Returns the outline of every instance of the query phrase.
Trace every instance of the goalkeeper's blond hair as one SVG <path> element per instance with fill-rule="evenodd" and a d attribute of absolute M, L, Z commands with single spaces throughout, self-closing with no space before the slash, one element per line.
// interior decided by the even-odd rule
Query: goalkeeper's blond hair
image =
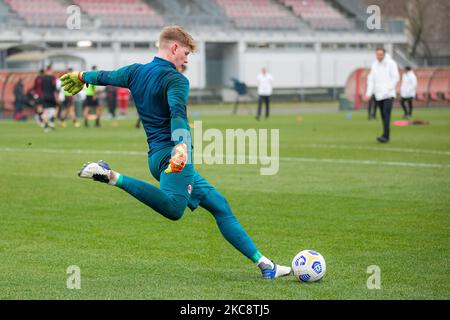
<path fill-rule="evenodd" d="M 168 26 L 164 28 L 161 32 L 159 39 L 159 48 L 165 48 L 167 44 L 168 44 L 172 41 L 176 41 L 185 46 L 190 48 L 191 52 L 195 52 L 197 45 L 193 38 L 185 29 L 180 26 L 175 25 L 173 26 Z"/>

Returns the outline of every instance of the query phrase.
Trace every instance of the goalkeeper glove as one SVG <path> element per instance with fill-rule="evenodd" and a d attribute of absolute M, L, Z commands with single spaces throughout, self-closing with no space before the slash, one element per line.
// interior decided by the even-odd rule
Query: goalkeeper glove
<path fill-rule="evenodd" d="M 177 144 L 175 147 L 175 153 L 169 161 L 169 164 L 167 168 L 164 172 L 168 174 L 173 172 L 177 173 L 182 171 L 187 161 L 187 148 L 186 144 L 182 143 L 181 144 Z"/>
<path fill-rule="evenodd" d="M 61 85 L 65 92 L 69 93 L 72 96 L 76 94 L 82 90 L 85 83 L 82 78 L 82 76 L 83 72 L 81 71 L 79 72 L 73 72 L 67 73 L 60 77 L 61 83 Z"/>

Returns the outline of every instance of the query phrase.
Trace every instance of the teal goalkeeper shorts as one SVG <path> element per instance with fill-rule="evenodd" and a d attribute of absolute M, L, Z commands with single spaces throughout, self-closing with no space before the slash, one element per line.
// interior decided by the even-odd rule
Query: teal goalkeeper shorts
<path fill-rule="evenodd" d="M 204 200 L 213 189 L 214 191 L 214 187 L 210 185 L 206 179 L 199 175 L 195 169 L 193 164 L 187 164 L 181 172 L 167 174 L 163 171 L 168 167 L 171 156 L 172 147 L 168 147 L 154 153 L 148 157 L 148 163 L 150 171 L 154 178 L 160 182 L 160 190 L 171 196 L 181 196 L 185 198 L 187 202 L 187 206 L 193 211 L 200 205 L 203 198 Z"/>

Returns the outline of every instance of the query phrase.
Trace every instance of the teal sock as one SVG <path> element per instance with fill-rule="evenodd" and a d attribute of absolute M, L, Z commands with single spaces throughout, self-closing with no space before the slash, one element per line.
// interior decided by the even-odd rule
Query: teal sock
<path fill-rule="evenodd" d="M 121 187 L 123 180 L 123 176 L 121 175 L 120 174 L 119 178 L 118 178 L 116 183 L 115 186 L 120 187 Z"/>
<path fill-rule="evenodd" d="M 262 256 L 262 255 L 258 250 L 251 258 L 252 262 L 257 263 Z"/>

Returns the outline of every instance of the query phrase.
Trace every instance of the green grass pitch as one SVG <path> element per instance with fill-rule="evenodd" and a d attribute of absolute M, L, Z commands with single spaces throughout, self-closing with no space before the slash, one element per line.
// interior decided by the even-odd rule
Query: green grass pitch
<path fill-rule="evenodd" d="M 0 123 L 0 299 L 333 299 L 450 299 L 450 112 L 448 108 L 415 110 L 415 118 L 429 120 L 431 124 L 392 128 L 391 143 L 379 145 L 374 139 L 381 133 L 381 120 L 368 122 L 366 112 L 308 112 L 275 114 L 267 121 L 256 122 L 251 115 L 208 115 L 200 107 L 190 121 L 203 120 L 203 129 L 264 128 L 280 130 L 280 166 L 278 174 L 271 176 L 259 175 L 260 165 L 199 165 L 196 169 L 226 196 L 234 212 L 262 253 L 279 263 L 289 264 L 296 253 L 304 249 L 314 249 L 323 254 L 327 263 L 327 273 L 321 282 L 304 285 L 291 277 L 270 281 L 262 280 L 258 269 L 223 240 L 211 215 L 203 209 L 187 210 L 181 221 L 173 222 L 165 219 L 119 189 L 77 178 L 77 173 L 83 162 L 104 159 L 118 172 L 157 184 L 148 171 L 144 131 L 133 128 L 134 119 L 123 120 L 116 129 L 105 119 L 102 129 L 69 127 L 46 134 L 32 122 L 18 123 L 6 120 Z M 79 266 L 81 271 L 81 290 L 68 290 L 66 269 L 72 265 Z M 380 266 L 381 274 L 381 289 L 369 290 L 367 268 L 372 265 Z M 401 120 L 401 112 L 396 108 L 392 120 Z"/>

